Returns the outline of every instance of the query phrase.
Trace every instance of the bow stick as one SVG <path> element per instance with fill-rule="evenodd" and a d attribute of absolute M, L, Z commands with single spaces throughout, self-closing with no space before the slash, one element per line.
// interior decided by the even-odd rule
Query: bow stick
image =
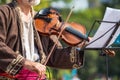
<path fill-rule="evenodd" d="M 51 50 L 50 51 L 50 52 L 47 57 L 45 62 L 44 65 L 46 65 L 49 59 L 52 54 L 52 53 L 55 48 L 55 47 L 59 41 L 59 39 L 63 31 L 64 31 L 65 23 L 67 23 L 73 11 L 74 7 L 75 6 L 73 6 L 68 15 L 64 24 L 62 24 L 63 29 L 61 30 L 57 38 L 57 39 L 54 44 Z"/>

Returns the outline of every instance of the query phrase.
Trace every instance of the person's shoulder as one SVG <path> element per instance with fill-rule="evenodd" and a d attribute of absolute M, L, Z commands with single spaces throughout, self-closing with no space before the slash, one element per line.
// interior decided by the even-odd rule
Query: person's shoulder
<path fill-rule="evenodd" d="M 10 13 L 14 7 L 12 4 L 13 3 L 10 3 L 6 4 L 0 5 L 0 11 L 3 13 Z"/>
<path fill-rule="evenodd" d="M 9 4 L 4 4 L 0 5 L 0 10 L 6 10 L 4 11 L 9 10 L 13 8 L 14 8 L 14 7 L 13 3 L 7 3 Z"/>
<path fill-rule="evenodd" d="M 7 8 L 8 5 L 6 4 L 2 4 L 1 6 L 0 4 L 0 9 Z"/>
<path fill-rule="evenodd" d="M 10 9 L 10 8 L 9 4 L 4 4 L 0 5 L 0 10 L 5 11 L 9 9 Z"/>

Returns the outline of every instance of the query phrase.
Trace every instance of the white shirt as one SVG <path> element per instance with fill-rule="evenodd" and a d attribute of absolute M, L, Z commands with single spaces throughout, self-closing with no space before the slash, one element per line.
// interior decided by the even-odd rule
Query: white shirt
<path fill-rule="evenodd" d="M 22 32 L 23 30 L 22 36 L 22 40 L 23 52 L 25 53 L 24 57 L 25 55 L 26 59 L 33 61 L 35 61 L 39 60 L 40 56 L 39 58 L 38 51 L 35 46 L 34 41 L 34 35 L 33 26 L 32 21 L 33 23 L 32 18 L 31 16 L 29 19 L 28 18 L 26 22 L 25 18 L 26 14 L 25 16 L 24 13 L 20 12 L 21 17 L 23 26 L 22 30 L 23 28 Z M 30 16 L 32 15 L 30 14 L 29 14 Z"/>

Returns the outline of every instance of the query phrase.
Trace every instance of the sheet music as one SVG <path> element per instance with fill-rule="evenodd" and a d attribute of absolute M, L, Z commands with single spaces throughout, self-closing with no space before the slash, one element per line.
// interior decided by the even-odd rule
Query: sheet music
<path fill-rule="evenodd" d="M 120 25 L 119 27 L 115 34 L 110 42 L 107 47 L 108 47 L 113 44 L 116 39 L 120 34 Z"/>
<path fill-rule="evenodd" d="M 117 23 L 106 23 L 102 22 L 100 25 L 100 26 L 97 31 L 93 37 L 91 41 L 90 41 L 88 46 L 85 47 L 87 48 L 102 48 L 106 43 L 106 42 L 109 38 L 115 28 L 116 27 L 112 27 Z M 107 7 L 105 13 L 103 20 L 103 21 L 107 21 L 116 22 L 120 21 L 120 10 L 118 9 L 111 8 Z M 120 33 L 120 26 L 119 28 L 116 32 L 114 36 L 108 45 L 108 46 L 112 44 Z M 108 31 L 110 32 L 107 32 Z M 98 39 L 99 38 L 101 39 Z"/>

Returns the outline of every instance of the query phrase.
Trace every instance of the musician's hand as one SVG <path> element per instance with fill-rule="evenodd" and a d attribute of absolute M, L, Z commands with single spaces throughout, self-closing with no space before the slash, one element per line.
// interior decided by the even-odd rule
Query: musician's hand
<path fill-rule="evenodd" d="M 114 55 L 115 57 L 115 51 L 113 50 L 103 50 L 106 54 L 113 57 Z"/>
<path fill-rule="evenodd" d="M 88 37 L 89 41 L 89 43 L 92 39 L 92 37 Z"/>
<path fill-rule="evenodd" d="M 46 70 L 46 66 L 43 65 L 39 63 L 30 61 L 28 60 L 26 60 L 24 64 L 24 67 L 31 71 L 36 71 L 34 72 L 38 73 L 39 77 L 41 77 L 45 75 Z"/>
<path fill-rule="evenodd" d="M 80 48 L 81 48 L 87 45 L 89 42 L 85 41 L 81 42 L 81 43 L 76 46 Z M 88 37 L 89 41 L 91 41 L 92 37 Z"/>

